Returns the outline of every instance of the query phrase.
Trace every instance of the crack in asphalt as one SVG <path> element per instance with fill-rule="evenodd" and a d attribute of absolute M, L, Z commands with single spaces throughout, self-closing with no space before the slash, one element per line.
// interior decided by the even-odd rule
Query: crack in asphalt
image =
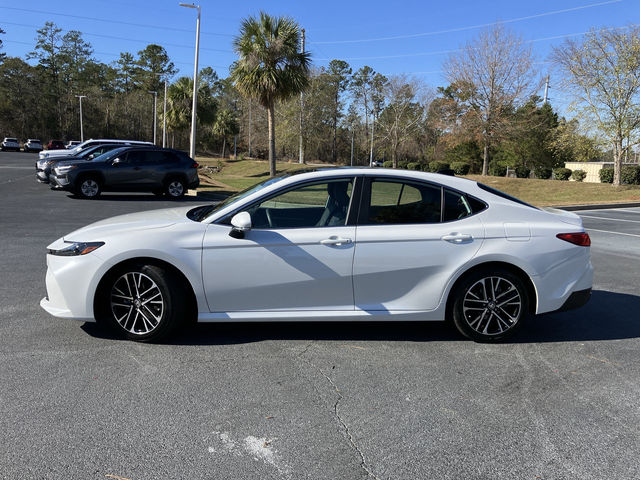
<path fill-rule="evenodd" d="M 365 455 L 356 443 L 349 427 L 347 423 L 341 415 L 339 411 L 339 404 L 344 398 L 340 390 L 331 377 L 324 372 L 321 368 L 317 366 L 307 358 L 304 357 L 312 345 L 316 341 L 311 341 L 306 345 L 302 351 L 297 354 L 297 357 L 301 359 L 317 370 L 329 383 L 338 396 L 333 406 L 333 414 L 342 428 L 343 432 L 351 447 L 360 456 L 360 465 L 370 478 L 377 480 L 381 480 L 371 469 L 368 465 Z"/>

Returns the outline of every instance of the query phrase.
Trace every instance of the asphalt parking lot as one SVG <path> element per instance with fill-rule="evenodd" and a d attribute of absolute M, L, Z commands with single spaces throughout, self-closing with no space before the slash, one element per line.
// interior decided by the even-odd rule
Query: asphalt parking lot
<path fill-rule="evenodd" d="M 81 201 L 35 182 L 34 154 L 0 152 L 0 478 L 17 479 L 477 479 L 640 479 L 640 244 L 640 207 L 579 212 L 592 238 L 592 259 L 595 270 L 593 299 L 582 309 L 531 319 L 511 344 L 481 345 L 465 340 L 443 324 L 325 323 L 198 325 L 170 344 L 146 345 L 121 340 L 93 325 L 53 318 L 38 306 L 45 293 L 45 247 L 54 240 L 88 223 L 118 214 L 205 201 L 191 197 L 174 202 L 148 194 L 106 194 L 94 201 Z"/>

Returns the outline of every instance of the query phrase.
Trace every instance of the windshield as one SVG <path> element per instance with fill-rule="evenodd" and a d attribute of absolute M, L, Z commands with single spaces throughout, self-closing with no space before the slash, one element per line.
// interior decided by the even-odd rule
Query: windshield
<path fill-rule="evenodd" d="M 218 204 L 209 206 L 204 210 L 199 210 L 197 217 L 192 219 L 196 221 L 205 221 L 218 211 L 237 202 L 258 191 L 276 183 L 290 176 L 290 174 L 286 173 L 267 180 L 252 186 L 233 195 Z"/>
<path fill-rule="evenodd" d="M 101 155 L 95 157 L 90 161 L 106 161 L 116 157 L 128 147 L 121 147 L 109 151 L 104 153 Z"/>

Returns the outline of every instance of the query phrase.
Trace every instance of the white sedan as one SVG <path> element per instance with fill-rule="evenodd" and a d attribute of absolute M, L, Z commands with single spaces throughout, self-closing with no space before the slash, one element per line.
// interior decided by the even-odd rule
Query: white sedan
<path fill-rule="evenodd" d="M 504 340 L 517 331 L 528 316 L 580 307 L 590 298 L 593 270 L 590 261 L 590 240 L 579 217 L 566 211 L 537 209 L 496 190 L 469 180 L 429 173 L 384 169 L 347 169 L 337 168 L 287 174 L 265 181 L 218 204 L 144 212 L 106 219 L 73 232 L 48 246 L 47 294 L 40 306 L 57 317 L 107 323 L 130 340 L 158 341 L 195 318 L 201 322 L 289 321 L 440 321 L 451 318 L 462 334 L 476 341 L 492 342 Z"/>

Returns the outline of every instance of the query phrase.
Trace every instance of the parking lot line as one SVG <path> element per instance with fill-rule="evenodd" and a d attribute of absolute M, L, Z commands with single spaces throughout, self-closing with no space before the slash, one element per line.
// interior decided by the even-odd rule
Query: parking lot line
<path fill-rule="evenodd" d="M 631 236 L 640 238 L 640 235 L 636 234 L 624 233 L 620 232 L 616 232 L 600 230 L 588 228 L 586 228 L 587 231 L 591 231 L 616 235 Z"/>
<path fill-rule="evenodd" d="M 616 219 L 595 216 L 583 215 L 579 215 L 583 218 L 589 218 L 601 220 L 605 220 L 619 222 L 640 223 L 640 221 L 636 220 Z"/>

